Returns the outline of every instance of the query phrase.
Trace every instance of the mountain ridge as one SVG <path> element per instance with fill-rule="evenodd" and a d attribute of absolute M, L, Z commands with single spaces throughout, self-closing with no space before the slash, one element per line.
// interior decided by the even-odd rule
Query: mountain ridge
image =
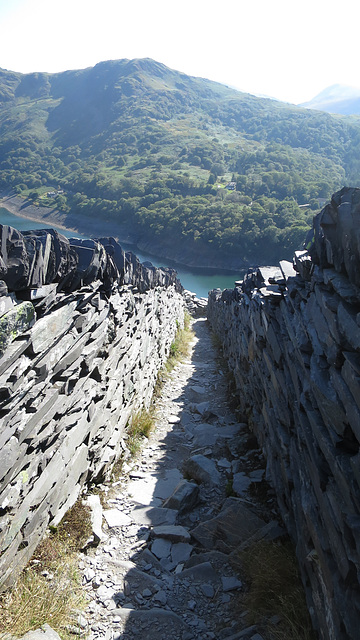
<path fill-rule="evenodd" d="M 298 106 L 324 111 L 330 113 L 344 115 L 360 115 L 360 88 L 341 84 L 334 84 L 322 90 L 322 91 L 309 101 L 302 103 Z"/>
<path fill-rule="evenodd" d="M 11 190 L 31 200 L 84 220 L 103 220 L 117 228 L 127 229 L 140 245 L 151 245 L 173 251 L 175 260 L 182 262 L 185 255 L 199 266 L 211 262 L 224 268 L 290 258 L 305 237 L 319 203 L 349 181 L 357 187 L 360 138 L 360 124 L 352 119 L 336 117 L 265 98 L 259 98 L 206 79 L 186 75 L 151 59 L 102 61 L 93 67 L 50 74 L 44 72 L 25 74 L 0 70 L 0 189 Z"/>

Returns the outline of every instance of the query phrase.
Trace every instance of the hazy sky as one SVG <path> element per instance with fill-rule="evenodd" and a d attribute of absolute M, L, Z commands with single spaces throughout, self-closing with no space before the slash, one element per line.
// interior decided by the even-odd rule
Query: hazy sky
<path fill-rule="evenodd" d="M 246 92 L 269 95 L 281 100 L 297 103 L 311 99 L 325 87 L 337 83 L 360 86 L 359 54 L 360 6 L 352 0 L 302 0 L 296 3 L 289 0 L 232 0 L 226 2 L 213 2 L 207 0 L 38 0 L 0 0 L 0 67 L 19 72 L 44 71 L 52 72 L 91 66 L 103 60 L 126 58 L 149 57 L 187 74 L 204 77 L 231 85 Z"/>

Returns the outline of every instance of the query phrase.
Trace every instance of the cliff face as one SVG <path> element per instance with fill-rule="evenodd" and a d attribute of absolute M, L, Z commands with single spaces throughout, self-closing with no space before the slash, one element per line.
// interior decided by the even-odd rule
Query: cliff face
<path fill-rule="evenodd" d="M 19 232 L 9 227 L 0 227 L 0 536 L 0 590 L 8 586 L 28 561 L 49 524 L 56 525 L 76 499 L 84 485 L 106 477 L 115 461 L 121 454 L 126 457 L 126 425 L 133 412 L 149 405 L 159 369 L 165 362 L 178 325 L 183 323 L 184 307 L 181 286 L 174 271 L 142 265 L 133 254 L 125 254 L 112 238 L 90 241 L 68 240 L 54 231 Z"/>
<path fill-rule="evenodd" d="M 208 315 L 214 330 L 220 337 L 238 388 L 240 405 L 248 417 L 266 455 L 268 477 L 276 491 L 283 518 L 295 542 L 312 615 L 321 638 L 328 640 L 356 640 L 359 636 L 360 614 L 360 452 L 360 236 L 360 190 L 346 188 L 334 195 L 331 202 L 314 221 L 314 236 L 308 251 L 296 252 L 293 264 L 283 261 L 278 268 L 260 268 L 248 274 L 234 290 L 214 291 L 210 293 Z"/>

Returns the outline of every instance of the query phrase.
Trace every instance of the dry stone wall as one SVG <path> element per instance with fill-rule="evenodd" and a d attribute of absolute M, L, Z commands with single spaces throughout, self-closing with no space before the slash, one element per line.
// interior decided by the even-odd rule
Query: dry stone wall
<path fill-rule="evenodd" d="M 166 360 L 178 326 L 183 324 L 184 308 L 182 289 L 174 271 L 141 264 L 133 254 L 125 254 L 113 238 L 91 241 L 68 240 L 54 231 L 19 232 L 9 227 L 0 227 L 0 560 L 0 590 L 6 588 L 26 564 L 49 525 L 56 525 L 78 496 L 83 486 L 106 477 L 116 459 L 122 454 L 126 456 L 126 426 L 132 414 L 142 406 L 149 406 L 159 370 Z"/>
<path fill-rule="evenodd" d="M 283 519 L 295 542 L 311 613 L 320 637 L 325 640 L 355 640 L 359 637 L 360 613 L 360 289 L 360 190 L 346 188 L 334 195 L 331 202 L 314 221 L 313 236 L 307 251 L 296 252 L 293 264 L 283 261 L 278 268 L 260 268 L 252 271 L 232 290 L 214 290 L 209 297 L 208 316 L 214 330 L 220 338 L 238 389 L 239 402 L 263 448 L 267 459 L 267 475 L 276 491 Z"/>

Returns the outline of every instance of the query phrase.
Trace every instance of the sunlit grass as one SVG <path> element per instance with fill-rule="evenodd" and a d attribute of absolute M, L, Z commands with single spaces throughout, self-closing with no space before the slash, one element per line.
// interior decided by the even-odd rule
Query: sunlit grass
<path fill-rule="evenodd" d="M 155 425 L 154 414 L 153 408 L 149 410 L 144 409 L 134 414 L 127 429 L 127 446 L 130 452 L 131 456 L 136 456 L 141 449 L 144 440 L 148 438 Z"/>
<path fill-rule="evenodd" d="M 171 343 L 169 356 L 165 366 L 166 373 L 169 373 L 177 364 L 185 359 L 190 354 L 190 347 L 194 337 L 194 333 L 191 327 L 191 318 L 190 316 L 186 311 L 184 319 L 184 325 L 182 329 L 179 325 L 173 342 Z"/>
<path fill-rule="evenodd" d="M 47 622 L 63 639 L 71 638 L 68 627 L 76 623 L 77 611 L 83 609 L 86 603 L 78 569 L 78 552 L 85 543 L 91 533 L 90 512 L 79 500 L 67 513 L 60 525 L 41 542 L 29 564 L 22 573 L 14 586 L 0 597 L 0 638 L 6 638 L 10 636 L 21 636 L 29 631 L 37 629 Z"/>

